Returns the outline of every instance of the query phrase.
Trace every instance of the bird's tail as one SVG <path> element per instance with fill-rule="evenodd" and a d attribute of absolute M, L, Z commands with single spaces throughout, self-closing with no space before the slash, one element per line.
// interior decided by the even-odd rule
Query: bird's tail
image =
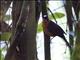
<path fill-rule="evenodd" d="M 61 36 L 64 40 L 67 46 L 71 49 L 72 49 L 71 45 L 70 44 L 67 40 L 64 35 L 62 36 Z"/>

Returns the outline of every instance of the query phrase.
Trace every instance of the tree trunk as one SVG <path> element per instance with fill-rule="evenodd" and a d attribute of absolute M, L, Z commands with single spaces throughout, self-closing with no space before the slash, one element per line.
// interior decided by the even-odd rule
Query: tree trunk
<path fill-rule="evenodd" d="M 76 29 L 76 33 L 75 31 L 76 35 L 76 38 L 75 47 L 73 51 L 72 60 L 80 60 L 80 22 L 78 22 L 75 29 Z"/>
<path fill-rule="evenodd" d="M 27 43 L 25 47 L 27 52 L 26 55 L 27 53 L 26 57 L 27 55 L 26 60 L 37 60 L 36 53 L 37 49 L 36 51 L 36 36 L 37 26 L 35 25 L 37 25 L 35 17 L 35 1 L 29 1 L 29 3 L 30 9 L 27 23 L 26 30 L 27 28 L 26 32 L 27 34 L 26 39 L 27 39 L 26 43 Z M 32 12 L 32 10 L 33 10 L 33 11 Z M 24 43 L 24 45 L 25 45 L 25 44 Z"/>
<path fill-rule="evenodd" d="M 21 1 L 13 1 L 12 12 L 12 36 L 10 40 L 10 45 L 13 41 L 15 32 L 17 23 L 20 17 L 22 6 L 23 2 Z"/>
<path fill-rule="evenodd" d="M 16 32 L 14 35 L 14 38 L 12 39 L 14 39 L 9 49 L 5 58 L 5 60 L 37 60 L 36 53 L 36 29 L 37 31 L 36 26 L 37 24 L 35 18 L 35 1 L 20 1 L 24 3 L 22 5 L 21 9 L 22 7 L 20 15 L 18 19 L 18 22 L 16 24 L 16 30 L 15 28 Z"/>
<path fill-rule="evenodd" d="M 75 13 L 77 20 L 79 19 L 79 15 L 80 7 L 80 0 L 72 0 L 72 2 Z"/>
<path fill-rule="evenodd" d="M 78 0 L 74 1 L 76 0 L 71 1 L 73 2 L 73 6 L 76 16 L 77 20 L 75 20 L 79 23 L 74 22 L 76 23 L 75 30 L 75 34 L 76 38 L 74 50 L 73 51 L 72 60 L 80 60 L 80 19 L 79 21 L 80 15 L 79 17 L 80 13 L 79 15 L 80 9 L 80 1 Z"/>
<path fill-rule="evenodd" d="M 51 60 L 50 51 L 50 36 L 48 36 L 47 33 L 46 35 L 44 31 L 44 47 L 45 51 L 44 49 L 45 55 L 45 60 Z M 45 14 L 46 15 L 48 16 L 47 12 L 47 8 L 46 1 L 48 0 L 41 1 L 42 3 L 41 2 L 42 6 L 42 18 Z"/>
<path fill-rule="evenodd" d="M 70 44 L 72 47 L 74 42 L 73 37 L 70 33 L 74 32 L 73 31 L 73 22 L 72 18 L 73 18 L 72 12 L 72 8 L 71 1 L 68 1 L 66 0 L 65 8 L 67 16 L 67 24 L 69 28 L 69 38 Z M 72 49 L 70 49 L 70 55 L 72 55 Z"/>

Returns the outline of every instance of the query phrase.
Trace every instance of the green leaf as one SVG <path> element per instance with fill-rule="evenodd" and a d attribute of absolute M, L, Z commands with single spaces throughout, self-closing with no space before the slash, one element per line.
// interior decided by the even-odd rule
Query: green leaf
<path fill-rule="evenodd" d="M 5 15 L 4 17 L 4 21 L 7 21 L 11 19 L 11 15 Z"/>
<path fill-rule="evenodd" d="M 5 32 L 1 34 L 0 37 L 1 37 L 0 40 L 4 41 L 8 41 L 11 35 L 11 32 Z"/>
<path fill-rule="evenodd" d="M 42 22 L 39 24 L 38 23 L 37 31 L 38 33 L 43 31 Z"/>
<path fill-rule="evenodd" d="M 65 14 L 60 12 L 55 12 L 55 13 L 53 13 L 54 17 L 52 16 L 52 14 L 49 15 L 49 17 L 50 19 L 55 19 L 56 18 L 56 19 L 59 19 L 65 16 Z M 55 17 L 55 18 L 54 17 Z"/>
<path fill-rule="evenodd" d="M 0 59 L 3 60 L 4 60 L 4 55 L 2 53 L 3 49 L 2 51 L 2 48 L 0 48 Z"/>

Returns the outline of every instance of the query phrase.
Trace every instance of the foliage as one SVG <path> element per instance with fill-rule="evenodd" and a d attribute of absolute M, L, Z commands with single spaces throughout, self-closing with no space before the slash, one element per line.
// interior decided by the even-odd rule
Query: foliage
<path fill-rule="evenodd" d="M 4 60 L 4 57 L 2 53 L 3 50 L 0 46 L 0 59 L 3 60 Z"/>
<path fill-rule="evenodd" d="M 11 19 L 11 15 L 5 15 L 4 17 L 4 21 L 9 21 Z"/>
<path fill-rule="evenodd" d="M 73 53 L 71 57 L 72 59 L 70 60 L 80 60 L 80 33 L 79 28 L 76 27 L 75 29 L 77 30 L 75 32 L 77 36 L 76 37 L 75 47 L 73 51 Z"/>
<path fill-rule="evenodd" d="M 0 40 L 4 40 L 3 41 L 5 40 L 6 41 L 7 39 L 8 41 L 11 35 L 11 32 L 5 32 L 0 35 L 1 36 Z"/>
<path fill-rule="evenodd" d="M 39 25 L 38 23 L 37 31 L 38 33 L 42 31 L 43 30 L 42 25 L 42 21 Z"/>
<path fill-rule="evenodd" d="M 50 19 L 54 19 L 57 18 L 55 19 L 59 19 L 65 16 L 63 13 L 59 12 L 55 12 L 53 15 L 55 16 L 53 17 L 50 13 L 49 17 Z M 54 17 L 55 17 L 55 18 L 54 18 Z"/>

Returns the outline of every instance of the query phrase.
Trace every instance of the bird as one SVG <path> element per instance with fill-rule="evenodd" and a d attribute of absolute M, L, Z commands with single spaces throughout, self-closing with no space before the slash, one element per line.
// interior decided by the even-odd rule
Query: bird
<path fill-rule="evenodd" d="M 66 34 L 64 31 L 59 25 L 52 21 L 48 19 L 48 16 L 43 16 L 43 30 L 46 35 L 51 36 L 53 37 L 58 36 L 63 39 L 67 46 L 71 49 L 72 48 L 70 44 L 65 37 L 64 34 Z"/>

